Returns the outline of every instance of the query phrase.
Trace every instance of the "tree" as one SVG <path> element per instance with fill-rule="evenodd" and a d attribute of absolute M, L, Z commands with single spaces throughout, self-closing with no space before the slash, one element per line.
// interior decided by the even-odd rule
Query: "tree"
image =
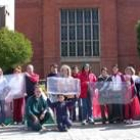
<path fill-rule="evenodd" d="M 140 57 L 140 19 L 137 23 L 136 27 L 137 33 L 137 49 Z"/>
<path fill-rule="evenodd" d="M 33 54 L 31 42 L 21 33 L 14 31 L 9 30 L 6 28 L 2 28 L 0 31 L 0 68 L 1 66 L 3 70 L 6 71 L 10 69 L 12 69 L 18 65 L 23 65 L 29 62 L 30 62 L 31 59 Z"/>

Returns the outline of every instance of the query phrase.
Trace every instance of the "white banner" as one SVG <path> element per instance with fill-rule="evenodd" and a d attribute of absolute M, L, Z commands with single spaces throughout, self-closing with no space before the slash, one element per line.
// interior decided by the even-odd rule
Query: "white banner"
<path fill-rule="evenodd" d="M 48 77 L 47 80 L 47 92 L 50 94 L 60 94 L 69 95 L 73 95 L 80 94 L 81 90 L 80 85 L 80 81 L 79 79 L 71 78 L 73 77 L 69 78 L 55 77 Z"/>
<path fill-rule="evenodd" d="M 0 100 L 11 101 L 13 99 L 17 98 L 24 97 L 26 89 L 25 84 L 25 78 L 24 74 L 11 74 L 13 75 L 8 75 L 0 76 Z"/>
<path fill-rule="evenodd" d="M 119 82 L 112 83 L 114 82 L 97 82 L 96 85 L 97 91 L 96 89 L 96 94 L 98 94 L 98 96 L 95 95 L 99 101 L 100 104 L 127 104 L 131 102 L 135 96 L 136 92 L 135 94 L 135 86 L 133 85 L 130 84 L 132 83 L 123 82 L 119 83 Z"/>

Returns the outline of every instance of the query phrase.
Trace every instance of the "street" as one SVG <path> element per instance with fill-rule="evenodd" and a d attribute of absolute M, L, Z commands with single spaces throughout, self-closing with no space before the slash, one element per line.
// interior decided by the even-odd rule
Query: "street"
<path fill-rule="evenodd" d="M 140 140 L 140 121 L 135 121 L 132 125 L 120 124 L 108 124 L 104 125 L 100 124 L 91 125 L 83 126 L 82 127 L 80 123 L 74 123 L 73 127 L 67 132 L 59 132 L 51 130 L 52 129 L 54 129 L 54 127 L 47 126 L 48 130 L 48 131 L 42 134 L 41 134 L 38 132 L 30 132 L 26 130 L 25 131 L 25 126 L 21 125 L 20 126 L 14 125 L 3 128 L 0 127 L 0 140 Z"/>

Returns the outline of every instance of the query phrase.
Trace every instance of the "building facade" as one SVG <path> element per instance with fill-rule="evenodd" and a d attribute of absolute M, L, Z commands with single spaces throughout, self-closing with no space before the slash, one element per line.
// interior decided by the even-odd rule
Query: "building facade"
<path fill-rule="evenodd" d="M 5 27 L 9 28 L 10 30 L 14 30 L 15 20 L 15 0 L 0 0 L 0 28 Z"/>
<path fill-rule="evenodd" d="M 96 74 L 100 74 L 100 68 L 105 65 L 110 71 L 113 64 L 118 63 L 122 71 L 127 65 L 132 65 L 138 70 L 140 66 L 140 62 L 137 51 L 137 46 L 136 31 L 135 27 L 137 22 L 140 18 L 140 0 L 16 0 L 16 5 L 15 26 L 17 30 L 25 34 L 32 42 L 34 53 L 32 60 L 32 62 L 35 66 L 36 71 L 43 77 L 49 70 L 51 64 L 53 63 L 75 65 L 75 64 L 81 66 L 85 63 L 89 62 L 92 66 L 93 70 Z"/>

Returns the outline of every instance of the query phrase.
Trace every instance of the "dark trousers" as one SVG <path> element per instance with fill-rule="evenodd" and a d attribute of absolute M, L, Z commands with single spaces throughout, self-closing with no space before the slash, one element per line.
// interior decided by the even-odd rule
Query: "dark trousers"
<path fill-rule="evenodd" d="M 67 109 L 69 109 L 70 117 L 70 118 L 72 121 L 76 121 L 76 104 L 75 102 L 74 106 L 71 106 Z"/>
<path fill-rule="evenodd" d="M 112 104 L 112 111 L 111 120 L 114 121 L 123 121 L 123 105 L 121 104 Z"/>
<path fill-rule="evenodd" d="M 78 99 L 78 117 L 79 121 L 82 121 L 82 99 Z"/>
<path fill-rule="evenodd" d="M 61 118 L 57 118 L 57 126 L 60 132 L 61 131 L 62 131 L 66 129 L 66 128 L 70 128 L 72 125 L 72 121 L 67 117 L 63 117 Z"/>
<path fill-rule="evenodd" d="M 3 123 L 5 123 L 5 116 L 6 118 L 5 109 L 5 101 L 4 100 L 0 100 L 0 124 Z"/>
<path fill-rule="evenodd" d="M 87 120 L 93 118 L 93 106 L 90 98 L 88 97 L 86 98 L 82 98 L 82 120 Z"/>
<path fill-rule="evenodd" d="M 49 113 L 46 113 L 44 119 L 42 120 L 40 120 L 40 117 L 41 113 L 40 115 L 36 115 L 37 119 L 38 117 L 38 122 L 34 122 L 33 118 L 29 117 L 28 116 L 27 123 L 28 127 L 29 127 L 34 131 L 38 131 L 42 129 L 42 125 L 49 119 Z"/>

